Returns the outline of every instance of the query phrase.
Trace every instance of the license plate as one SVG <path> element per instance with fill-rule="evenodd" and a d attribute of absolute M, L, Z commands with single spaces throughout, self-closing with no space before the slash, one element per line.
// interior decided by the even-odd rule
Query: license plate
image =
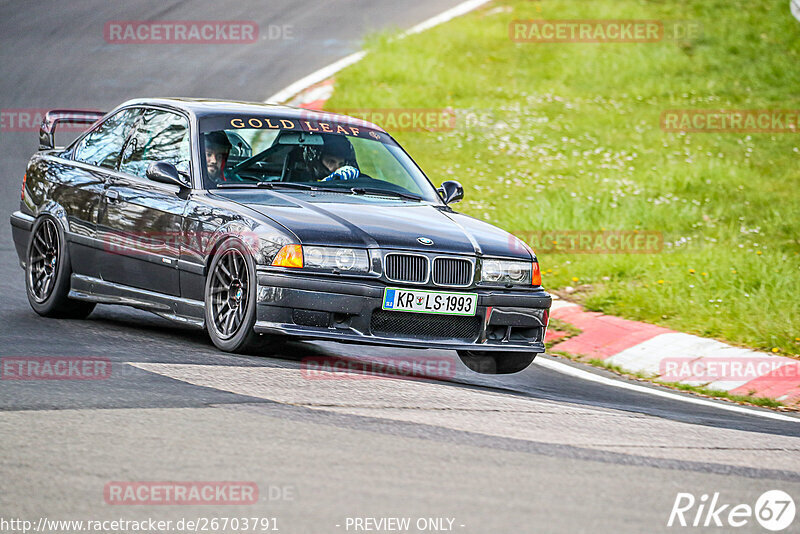
<path fill-rule="evenodd" d="M 400 289 L 402 288 L 385 288 L 382 309 L 384 310 L 412 312 L 471 316 L 476 314 L 478 295 L 473 293 L 456 293 L 435 291 Z"/>

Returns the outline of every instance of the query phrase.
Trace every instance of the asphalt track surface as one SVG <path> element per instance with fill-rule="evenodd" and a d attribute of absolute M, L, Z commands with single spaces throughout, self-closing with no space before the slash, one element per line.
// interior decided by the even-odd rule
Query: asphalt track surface
<path fill-rule="evenodd" d="M 579 379 L 536 365 L 514 376 L 480 377 L 459 366 L 452 380 L 312 379 L 300 369 L 303 356 L 335 356 L 358 361 L 422 353 L 330 343 L 285 342 L 265 354 L 238 356 L 217 352 L 203 334 L 136 310 L 101 306 L 85 321 L 40 319 L 29 307 L 7 220 L 18 205 L 21 176 L 38 139 L 35 132 L 1 132 L 0 137 L 0 238 L 0 356 L 99 356 L 113 361 L 109 379 L 92 381 L 0 381 L 0 519 L 169 519 L 225 516 L 278 517 L 280 532 L 354 532 L 347 519 L 368 517 L 451 518 L 457 532 L 634 532 L 670 530 L 665 525 L 678 492 L 719 493 L 725 502 L 754 504 L 761 492 L 778 488 L 800 498 L 800 421 L 781 421 L 668 399 Z M 266 1 L 250 2 L 26 2 L 0 3 L 0 107 L 5 108 L 109 108 L 129 98 L 144 96 L 182 96 L 261 100 L 305 75 L 359 49 L 362 37 L 378 28 L 408 28 L 458 3 L 454 0 Z M 265 39 L 250 45 L 110 45 L 103 40 L 103 26 L 108 20 L 256 20 Z M 165 481 L 254 481 L 260 488 L 259 503 L 247 506 L 110 506 L 102 498 L 108 481 Z M 269 25 L 290 27 L 290 39 L 269 39 Z M 455 353 L 426 351 L 422 355 L 453 361 Z M 764 531 L 752 520 L 739 531 Z"/>

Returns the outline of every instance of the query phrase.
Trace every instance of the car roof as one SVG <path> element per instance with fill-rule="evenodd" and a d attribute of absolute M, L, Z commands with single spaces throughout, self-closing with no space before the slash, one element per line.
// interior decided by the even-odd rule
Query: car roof
<path fill-rule="evenodd" d="M 357 121 L 367 128 L 386 133 L 384 129 L 377 125 L 361 119 L 331 112 L 325 112 L 270 103 L 207 99 L 199 98 L 186 98 L 170 97 L 168 98 L 140 98 L 127 101 L 119 107 L 125 107 L 135 105 L 161 105 L 181 109 L 194 115 L 199 119 L 205 117 L 229 114 L 250 114 L 256 117 L 268 117 L 280 119 L 334 120 L 338 117 L 344 121 Z"/>

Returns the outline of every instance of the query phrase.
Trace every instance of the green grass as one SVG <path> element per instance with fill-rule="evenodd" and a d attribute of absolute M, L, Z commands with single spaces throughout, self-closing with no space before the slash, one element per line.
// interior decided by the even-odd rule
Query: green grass
<path fill-rule="evenodd" d="M 779 408 L 785 406 L 781 402 L 771 398 L 755 396 L 730 394 L 730 392 L 710 389 L 679 383 L 673 383 L 657 382 L 679 390 L 694 392 L 706 396 L 725 399 L 734 402 L 738 403 L 753 404 L 751 405 L 773 408 Z"/>
<path fill-rule="evenodd" d="M 800 109 L 800 23 L 791 17 L 788 2 L 766 0 L 595 0 L 496 1 L 480 10 L 405 40 L 379 34 L 368 40 L 368 57 L 337 75 L 336 90 L 326 109 L 453 108 L 458 117 L 454 131 L 395 132 L 396 136 L 435 183 L 454 178 L 464 183 L 466 198 L 457 209 L 521 235 L 538 230 L 637 230 L 662 232 L 666 247 L 657 254 L 538 254 L 547 288 L 589 285 L 580 295 L 587 308 L 764 350 L 800 355 L 800 134 L 664 133 L 658 123 L 664 109 Z M 510 21 L 533 18 L 564 19 L 687 19 L 701 23 L 703 35 L 689 42 L 569 44 L 513 43 L 507 35 Z"/>

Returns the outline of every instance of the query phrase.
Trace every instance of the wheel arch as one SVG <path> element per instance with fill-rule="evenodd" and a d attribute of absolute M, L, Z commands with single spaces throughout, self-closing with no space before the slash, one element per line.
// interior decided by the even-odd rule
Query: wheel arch
<path fill-rule="evenodd" d="M 49 216 L 55 219 L 60 226 L 65 235 L 70 231 L 70 228 L 66 210 L 61 204 L 53 200 L 49 200 L 39 209 L 35 215 L 34 224 L 43 216 Z"/>
<path fill-rule="evenodd" d="M 33 230 L 39 220 L 43 217 L 49 217 L 54 219 L 61 232 L 63 239 L 63 248 L 68 248 L 70 228 L 65 208 L 56 201 L 48 200 L 38 211 L 34 219 L 29 239 L 33 239 Z M 72 256 L 68 253 L 69 267 L 72 272 Z M 25 260 L 27 265 L 27 253 Z"/>
<path fill-rule="evenodd" d="M 249 248 L 238 233 L 224 232 L 218 235 L 214 240 L 209 253 L 204 260 L 203 277 L 208 276 L 211 264 L 219 249 L 227 242 L 232 240 L 237 241 L 245 248 Z"/>

